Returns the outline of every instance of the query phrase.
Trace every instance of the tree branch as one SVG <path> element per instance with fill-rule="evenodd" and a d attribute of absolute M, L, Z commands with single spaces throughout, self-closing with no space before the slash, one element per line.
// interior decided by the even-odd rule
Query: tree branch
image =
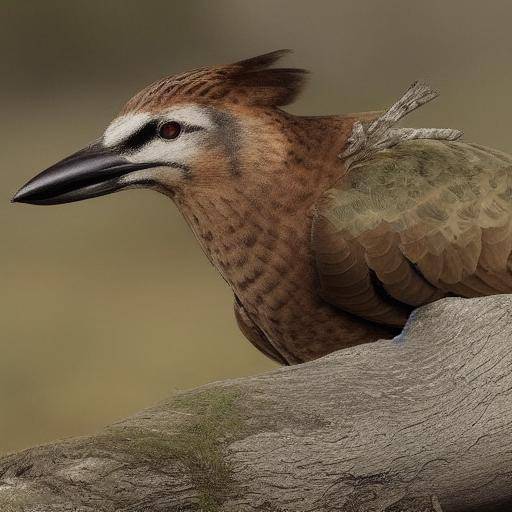
<path fill-rule="evenodd" d="M 414 312 L 403 333 L 395 339 L 350 348 L 306 364 L 283 368 L 260 376 L 217 383 L 179 394 L 166 402 L 109 427 L 97 435 L 46 445 L 0 459 L 0 511 L 5 512 L 27 512 L 252 511 L 438 512 L 512 510 L 512 295 L 468 300 L 456 298 L 445 299 Z"/>

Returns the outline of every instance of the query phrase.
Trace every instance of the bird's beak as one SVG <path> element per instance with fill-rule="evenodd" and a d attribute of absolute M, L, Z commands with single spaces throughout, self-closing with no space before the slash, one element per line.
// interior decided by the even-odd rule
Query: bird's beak
<path fill-rule="evenodd" d="M 26 183 L 14 196 L 12 201 L 40 205 L 49 205 L 72 202 L 107 194 L 123 188 L 122 177 L 129 172 L 156 166 L 151 163 L 133 163 L 114 150 L 97 143 L 75 153 L 45 170 Z"/>

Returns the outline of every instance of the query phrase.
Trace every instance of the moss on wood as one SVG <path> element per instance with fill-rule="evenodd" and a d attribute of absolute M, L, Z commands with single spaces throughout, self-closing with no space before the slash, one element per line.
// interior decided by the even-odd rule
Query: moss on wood
<path fill-rule="evenodd" d="M 211 389 L 203 391 L 177 395 L 169 405 L 171 409 L 184 416 L 185 421 L 180 421 L 171 432 L 158 429 L 147 429 L 140 427 L 119 427 L 110 429 L 109 436 L 116 436 L 116 440 L 133 459 L 152 465 L 161 466 L 163 458 L 177 460 L 186 470 L 191 481 L 198 492 L 198 499 L 196 509 L 205 512 L 216 512 L 223 502 L 226 491 L 234 485 L 231 468 L 226 453 L 227 444 L 241 437 L 246 429 L 239 413 L 238 400 L 240 396 L 239 390 L 227 389 Z"/>

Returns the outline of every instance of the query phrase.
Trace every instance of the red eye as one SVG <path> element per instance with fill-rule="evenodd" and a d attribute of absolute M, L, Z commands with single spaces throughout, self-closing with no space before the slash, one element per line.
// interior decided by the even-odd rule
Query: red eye
<path fill-rule="evenodd" d="M 175 122 L 164 122 L 159 128 L 159 136 L 164 139 L 169 140 L 177 138 L 181 131 L 181 127 L 179 123 Z"/>

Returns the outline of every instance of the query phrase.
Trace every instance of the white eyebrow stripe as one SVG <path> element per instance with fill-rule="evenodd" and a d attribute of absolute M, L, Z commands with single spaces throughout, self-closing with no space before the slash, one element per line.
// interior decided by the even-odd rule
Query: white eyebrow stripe
<path fill-rule="evenodd" d="M 108 147 L 114 146 L 125 140 L 143 126 L 151 119 L 151 115 L 144 111 L 143 113 L 127 114 L 116 119 L 107 127 L 103 137 L 103 144 Z"/>
<path fill-rule="evenodd" d="M 187 104 L 186 105 L 182 105 L 167 110 L 162 113 L 162 117 L 190 125 L 194 125 L 205 128 L 212 128 L 213 125 L 208 108 L 199 106 L 194 104 Z"/>
<path fill-rule="evenodd" d="M 103 137 L 103 144 L 108 147 L 112 147 L 118 145 L 136 132 L 152 119 L 157 118 L 180 122 L 184 124 L 210 129 L 214 126 L 209 112 L 207 108 L 192 104 L 185 104 L 165 110 L 157 115 L 146 112 L 132 113 L 126 114 L 113 120 L 106 130 Z"/>

